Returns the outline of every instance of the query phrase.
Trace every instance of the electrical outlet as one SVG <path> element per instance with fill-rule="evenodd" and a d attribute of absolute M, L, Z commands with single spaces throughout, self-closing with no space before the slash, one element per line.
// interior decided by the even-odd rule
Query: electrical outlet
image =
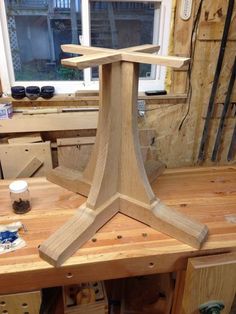
<path fill-rule="evenodd" d="M 182 0 L 181 4 L 180 15 L 181 19 L 186 20 L 188 20 L 190 18 L 192 9 L 192 0 Z"/>
<path fill-rule="evenodd" d="M 137 103 L 137 107 L 139 116 L 142 117 L 145 115 L 145 106 L 146 108 L 145 100 L 138 100 Z"/>

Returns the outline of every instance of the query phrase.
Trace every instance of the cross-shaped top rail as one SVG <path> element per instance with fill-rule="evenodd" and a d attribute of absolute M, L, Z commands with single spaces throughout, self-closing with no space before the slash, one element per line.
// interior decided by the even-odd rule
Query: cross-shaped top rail
<path fill-rule="evenodd" d="M 92 47 L 77 45 L 69 44 L 67 45 L 62 45 L 61 47 L 64 52 L 83 55 L 84 56 L 75 57 L 61 60 L 61 63 L 66 66 L 72 67 L 76 67 L 80 69 L 107 64 L 120 61 L 124 61 L 140 63 L 155 64 L 177 68 L 181 67 L 189 62 L 189 58 L 178 57 L 172 56 L 162 56 L 150 54 L 158 51 L 160 47 L 156 45 L 143 45 L 120 49 L 112 49 L 96 47 Z"/>

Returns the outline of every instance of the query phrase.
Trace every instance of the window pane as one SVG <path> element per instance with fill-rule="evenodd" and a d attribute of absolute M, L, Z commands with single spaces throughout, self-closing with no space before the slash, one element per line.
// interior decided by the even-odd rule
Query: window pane
<path fill-rule="evenodd" d="M 144 44 L 153 44 L 154 15 L 155 11 L 155 4 L 151 3 L 129 2 L 113 2 L 91 1 L 91 45 L 96 46 L 110 48 L 122 48 Z M 145 64 L 140 65 L 140 77 L 150 78 L 151 74 L 151 65 Z M 92 70 L 93 78 L 98 78 L 98 71 L 97 68 Z"/>
<path fill-rule="evenodd" d="M 83 71 L 75 70 L 61 66 L 60 60 L 67 57 L 71 57 L 71 55 L 61 52 L 60 44 L 73 43 L 78 44 L 81 33 L 81 17 L 80 0 L 5 0 L 9 34 L 15 77 L 15 81 L 27 81 L 31 80 L 35 81 L 48 80 L 83 80 Z"/>

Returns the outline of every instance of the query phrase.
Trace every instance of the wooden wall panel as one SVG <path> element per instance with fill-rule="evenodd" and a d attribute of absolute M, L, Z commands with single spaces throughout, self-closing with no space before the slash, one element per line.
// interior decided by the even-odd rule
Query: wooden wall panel
<path fill-rule="evenodd" d="M 213 2 L 209 0 L 204 0 L 200 17 L 195 50 L 194 59 L 191 77 L 192 91 L 192 95 L 189 107 L 189 113 L 181 129 L 179 127 L 183 118 L 188 110 L 188 102 L 181 104 L 152 107 L 156 109 L 146 113 L 145 118 L 140 121 L 140 127 L 151 127 L 156 128 L 157 136 L 155 144 L 157 148 L 159 158 L 170 167 L 191 166 L 197 163 L 198 150 L 201 139 L 213 80 L 217 62 L 220 45 L 220 35 L 223 31 L 225 16 L 227 9 L 228 0 L 218 0 Z M 219 122 L 225 96 L 228 86 L 232 66 L 236 52 L 236 42 L 234 39 L 234 35 L 236 27 L 236 6 L 235 4 L 229 39 L 227 45 L 215 102 L 215 110 L 211 125 L 209 137 L 209 143 L 207 151 L 207 158 L 203 165 L 229 164 L 226 158 L 232 135 L 233 128 L 235 124 L 235 107 L 230 110 L 227 117 L 225 125 L 225 130 L 222 138 L 223 142 L 219 155 L 219 160 L 214 163 L 210 161 L 212 151 Z M 177 5 L 175 17 L 174 46 L 174 53 L 181 55 L 188 55 L 191 32 L 191 28 L 193 21 L 189 20 L 188 25 L 180 19 L 178 12 L 180 0 L 177 0 Z M 173 71 L 172 82 L 172 90 L 176 93 L 183 92 L 184 86 L 188 86 L 184 72 L 180 71 Z M 208 16 L 209 29 L 214 27 L 213 35 L 208 31 L 207 40 L 203 40 L 202 35 L 205 28 L 206 16 Z M 236 102 L 236 83 L 231 98 L 231 102 Z M 194 0 L 193 4 L 195 7 L 195 15 L 199 4 L 199 0 Z M 214 18 L 214 24 L 209 21 Z M 218 39 L 215 40 L 217 32 Z"/>

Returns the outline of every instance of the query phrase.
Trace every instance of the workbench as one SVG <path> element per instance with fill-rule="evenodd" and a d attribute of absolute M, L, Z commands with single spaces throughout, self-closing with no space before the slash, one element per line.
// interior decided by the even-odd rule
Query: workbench
<path fill-rule="evenodd" d="M 45 178 L 33 178 L 27 179 L 31 195 L 32 210 L 24 215 L 17 215 L 13 213 L 10 202 L 8 187 L 10 180 L 0 180 L 0 223 L 5 225 L 19 220 L 24 224 L 26 231 L 21 230 L 20 234 L 27 244 L 24 248 L 0 256 L 0 294 L 37 290 L 44 287 L 58 286 L 88 281 L 112 279 L 131 276 L 180 271 L 186 270 L 188 258 L 232 252 L 236 252 L 236 166 L 231 165 L 223 167 L 193 168 L 166 170 L 152 185 L 154 191 L 163 202 L 181 212 L 207 225 L 209 229 L 209 235 L 201 250 L 197 250 L 124 215 L 119 213 L 100 229 L 98 233 L 60 267 L 55 268 L 38 257 L 38 246 L 70 218 L 78 207 L 84 202 L 85 198 L 47 181 Z"/>

